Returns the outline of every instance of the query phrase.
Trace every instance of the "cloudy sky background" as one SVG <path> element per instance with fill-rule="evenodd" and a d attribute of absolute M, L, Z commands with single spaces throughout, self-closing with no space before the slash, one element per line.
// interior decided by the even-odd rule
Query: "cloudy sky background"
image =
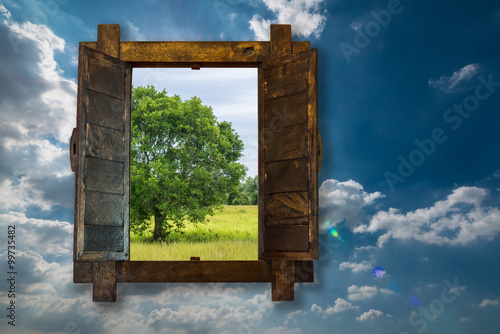
<path fill-rule="evenodd" d="M 0 303 L 3 310 L 7 305 L 7 225 L 17 226 L 17 326 L 13 329 L 2 315 L 1 333 L 290 333 L 497 333 L 500 325 L 500 264 L 498 259 L 500 222 L 500 130 L 500 4 L 496 1 L 421 1 L 303 0 L 253 0 L 109 2 L 57 0 L 3 1 L 0 7 L 0 236 Z M 95 40 L 99 23 L 119 23 L 123 40 L 267 40 L 270 23 L 291 23 L 295 40 L 308 40 L 319 52 L 319 122 L 325 153 L 320 179 L 320 259 L 315 262 L 315 284 L 296 284 L 295 303 L 270 303 L 270 284 L 119 284 L 117 303 L 92 304 L 90 284 L 72 284 L 72 261 L 74 177 L 69 168 L 68 142 L 76 117 L 77 42 Z M 232 78 L 222 71 L 213 86 L 183 84 L 177 74 L 176 84 L 164 83 L 168 93 L 193 94 L 184 88 L 193 88 L 203 101 L 225 116 L 255 117 L 251 87 L 255 87 L 255 75 L 249 71 L 238 84 L 231 83 Z M 251 118 L 242 122 L 248 147 L 252 146 Z M 141 85 L 148 76 L 161 78 L 161 74 L 133 73 Z M 235 101 L 221 100 L 216 90 L 233 97 Z M 192 74 L 202 78 L 209 70 L 203 69 Z"/>

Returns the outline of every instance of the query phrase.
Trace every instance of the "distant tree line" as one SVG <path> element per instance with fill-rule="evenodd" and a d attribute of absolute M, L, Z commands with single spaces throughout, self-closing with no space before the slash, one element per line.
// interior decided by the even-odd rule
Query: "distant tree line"
<path fill-rule="evenodd" d="M 229 193 L 227 197 L 227 201 L 222 204 L 231 205 L 258 205 L 258 176 L 252 177 L 248 176 L 240 183 L 236 192 Z"/>

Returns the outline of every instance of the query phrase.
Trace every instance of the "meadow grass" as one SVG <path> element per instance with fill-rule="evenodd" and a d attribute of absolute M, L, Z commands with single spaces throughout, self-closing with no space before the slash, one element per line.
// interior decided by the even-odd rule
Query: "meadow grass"
<path fill-rule="evenodd" d="M 140 236 L 130 232 L 130 260 L 134 261 L 189 260 L 191 256 L 198 257 L 202 260 L 257 260 L 258 244 L 258 205 L 239 205 L 237 206 L 224 206 L 223 210 L 208 218 L 209 222 L 195 226 L 189 222 L 178 232 L 171 232 L 166 242 L 150 242 L 152 234 L 152 228 L 147 234 Z"/>

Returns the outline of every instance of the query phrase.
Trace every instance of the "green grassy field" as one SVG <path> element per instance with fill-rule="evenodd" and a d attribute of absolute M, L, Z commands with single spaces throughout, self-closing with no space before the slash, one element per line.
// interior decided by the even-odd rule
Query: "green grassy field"
<path fill-rule="evenodd" d="M 193 256 L 198 257 L 202 260 L 257 260 L 258 244 L 258 205 L 250 206 L 238 205 L 240 206 L 224 206 L 224 210 L 209 218 L 209 222 L 205 224 L 199 224 L 195 227 L 189 223 L 179 232 L 171 232 L 167 242 L 150 242 L 152 231 L 147 235 L 141 236 L 130 234 L 130 260 L 135 261 L 146 260 L 150 261 L 171 260 L 189 260 Z"/>

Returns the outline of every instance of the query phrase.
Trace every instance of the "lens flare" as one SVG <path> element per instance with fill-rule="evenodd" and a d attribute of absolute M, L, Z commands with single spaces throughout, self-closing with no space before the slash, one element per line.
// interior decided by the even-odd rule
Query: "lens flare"
<path fill-rule="evenodd" d="M 330 221 L 327 221 L 326 225 L 325 223 L 325 228 L 328 233 L 329 234 L 340 241 L 344 241 L 343 240 L 339 233 L 331 223 Z"/>
<path fill-rule="evenodd" d="M 417 298 L 414 296 L 410 296 L 409 300 L 411 305 L 415 307 L 419 307 L 420 306 L 420 302 L 419 302 L 418 298 Z"/>
<path fill-rule="evenodd" d="M 373 270 L 373 276 L 378 279 L 378 278 L 382 278 L 384 276 L 385 272 L 381 267 L 375 267 Z"/>
<path fill-rule="evenodd" d="M 220 39 L 223 40 L 225 38 L 225 34 L 223 31 L 220 35 Z"/>

